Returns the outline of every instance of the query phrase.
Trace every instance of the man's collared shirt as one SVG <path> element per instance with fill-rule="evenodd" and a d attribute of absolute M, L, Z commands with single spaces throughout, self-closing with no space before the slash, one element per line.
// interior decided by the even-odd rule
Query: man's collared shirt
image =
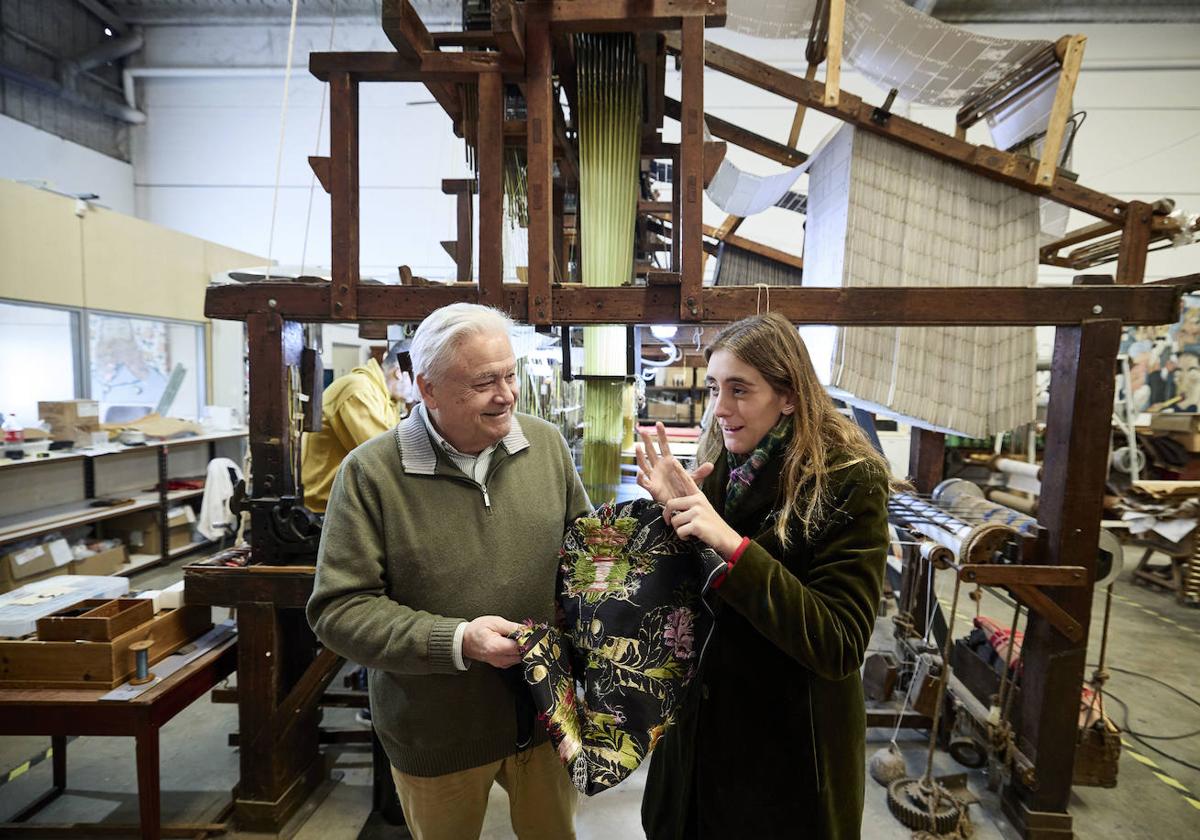
<path fill-rule="evenodd" d="M 434 426 L 422 402 L 416 407 L 435 446 L 446 454 L 460 471 L 483 487 L 493 454 L 500 442 L 496 442 L 475 456 L 462 453 L 444 438 Z M 460 623 L 456 628 L 453 640 L 452 656 L 455 667 L 466 671 L 469 666 L 462 654 L 463 637 L 465 633 L 466 623 Z"/>

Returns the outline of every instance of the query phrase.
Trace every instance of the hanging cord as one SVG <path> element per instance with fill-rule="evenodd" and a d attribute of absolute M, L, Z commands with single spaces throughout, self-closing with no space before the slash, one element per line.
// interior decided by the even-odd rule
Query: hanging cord
<path fill-rule="evenodd" d="M 310 182 L 300 265 L 300 274 L 304 276 L 306 265 L 307 246 L 309 238 L 313 202 L 316 180 L 316 175 L 314 171 L 310 177 Z M 322 92 L 319 113 L 316 139 L 314 151 L 314 157 L 320 157 L 321 142 L 323 135 L 324 120 L 328 90 L 328 85 L 322 85 Z M 328 51 L 332 52 L 337 18 L 337 0 L 333 0 L 331 11 L 331 20 L 328 47 Z"/>
<path fill-rule="evenodd" d="M 932 596 L 932 578 L 934 571 L 932 563 L 927 563 L 927 613 L 925 622 L 926 632 L 924 641 L 928 641 L 933 616 L 936 603 Z M 915 678 L 910 678 L 904 701 L 890 740 L 891 745 L 899 749 L 896 739 L 903 724 L 905 713 L 909 710 L 913 689 L 916 682 Z"/>
<path fill-rule="evenodd" d="M 1089 715 L 1099 712 L 1099 718 L 1102 722 L 1105 716 L 1103 699 L 1104 687 L 1110 676 L 1106 668 L 1109 627 L 1115 580 L 1106 586 L 1106 596 L 1099 662 L 1093 674 L 1092 683 L 1094 689 L 1089 708 Z"/>
<path fill-rule="evenodd" d="M 770 313 L 770 285 L 763 283 L 756 283 L 755 286 L 757 290 L 756 299 L 756 314 L 763 314 L 762 304 L 763 290 L 765 290 L 766 304 L 766 311 Z"/>
<path fill-rule="evenodd" d="M 953 645 L 953 627 L 957 617 L 961 581 L 956 573 L 954 592 L 951 608 L 951 616 L 948 625 L 943 650 L 942 674 L 937 688 L 929 741 L 926 767 L 921 784 L 931 789 L 933 795 L 929 797 L 930 832 L 936 831 L 936 813 L 944 791 L 941 786 L 933 783 L 933 768 L 938 732 L 945 695 L 951 674 L 950 661 L 951 646 Z"/>
<path fill-rule="evenodd" d="M 299 0 L 292 0 L 287 53 L 280 122 L 280 132 L 277 155 L 267 256 L 266 280 L 271 280 L 274 235 L 276 222 L 284 145 L 289 97 L 289 86 L 293 62 Z"/>

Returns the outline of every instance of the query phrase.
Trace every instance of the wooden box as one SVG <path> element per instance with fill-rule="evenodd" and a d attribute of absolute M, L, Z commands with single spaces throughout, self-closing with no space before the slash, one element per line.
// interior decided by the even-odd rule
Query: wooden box
<path fill-rule="evenodd" d="M 154 618 L 153 603 L 150 599 L 132 599 L 120 598 L 109 600 L 86 600 L 37 621 L 37 638 L 42 641 L 110 641 Z"/>
<path fill-rule="evenodd" d="M 1109 788 L 1116 787 L 1121 747 L 1120 731 L 1106 718 L 1102 726 L 1080 728 L 1078 734 L 1072 780 L 1073 785 Z"/>
<path fill-rule="evenodd" d="M 149 620 L 109 641 L 0 640 L 0 688 L 82 688 L 111 689 L 123 683 L 135 670 L 134 655 L 129 646 L 138 641 L 150 640 L 154 643 L 148 652 L 151 666 L 212 627 L 211 607 L 188 605 L 177 609 L 162 611 Z"/>

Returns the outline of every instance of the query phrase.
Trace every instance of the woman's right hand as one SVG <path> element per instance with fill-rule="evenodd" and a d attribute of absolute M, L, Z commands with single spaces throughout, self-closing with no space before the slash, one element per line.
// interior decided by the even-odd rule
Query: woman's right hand
<path fill-rule="evenodd" d="M 664 424 L 657 421 L 656 426 L 657 445 L 645 431 L 639 432 L 642 442 L 635 446 L 638 468 L 637 483 L 650 494 L 655 503 L 663 504 L 672 499 L 699 493 L 699 485 L 714 469 L 713 463 L 706 463 L 689 473 L 671 453 Z"/>

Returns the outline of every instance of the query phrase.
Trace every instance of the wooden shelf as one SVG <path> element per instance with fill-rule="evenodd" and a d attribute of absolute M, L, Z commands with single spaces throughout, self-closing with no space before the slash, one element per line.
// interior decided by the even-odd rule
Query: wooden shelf
<path fill-rule="evenodd" d="M 37 510 L 17 515 L 0 518 L 0 543 L 19 541 L 54 531 L 69 529 L 135 512 L 157 508 L 159 504 L 157 496 L 148 497 L 144 494 L 138 494 L 131 503 L 108 507 L 92 507 L 87 500 Z"/>
<path fill-rule="evenodd" d="M 138 452 L 150 451 L 163 447 L 182 447 L 247 436 L 248 430 L 217 432 L 175 439 L 148 441 L 144 444 L 130 446 L 119 444 L 111 444 L 102 448 L 52 451 L 41 457 L 28 457 L 18 460 L 0 458 L 0 470 L 50 463 L 52 462 L 125 455 Z"/>
<path fill-rule="evenodd" d="M 203 488 L 197 489 L 187 489 L 171 490 L 167 492 L 167 500 L 172 502 L 179 501 L 202 496 L 205 492 Z"/>

